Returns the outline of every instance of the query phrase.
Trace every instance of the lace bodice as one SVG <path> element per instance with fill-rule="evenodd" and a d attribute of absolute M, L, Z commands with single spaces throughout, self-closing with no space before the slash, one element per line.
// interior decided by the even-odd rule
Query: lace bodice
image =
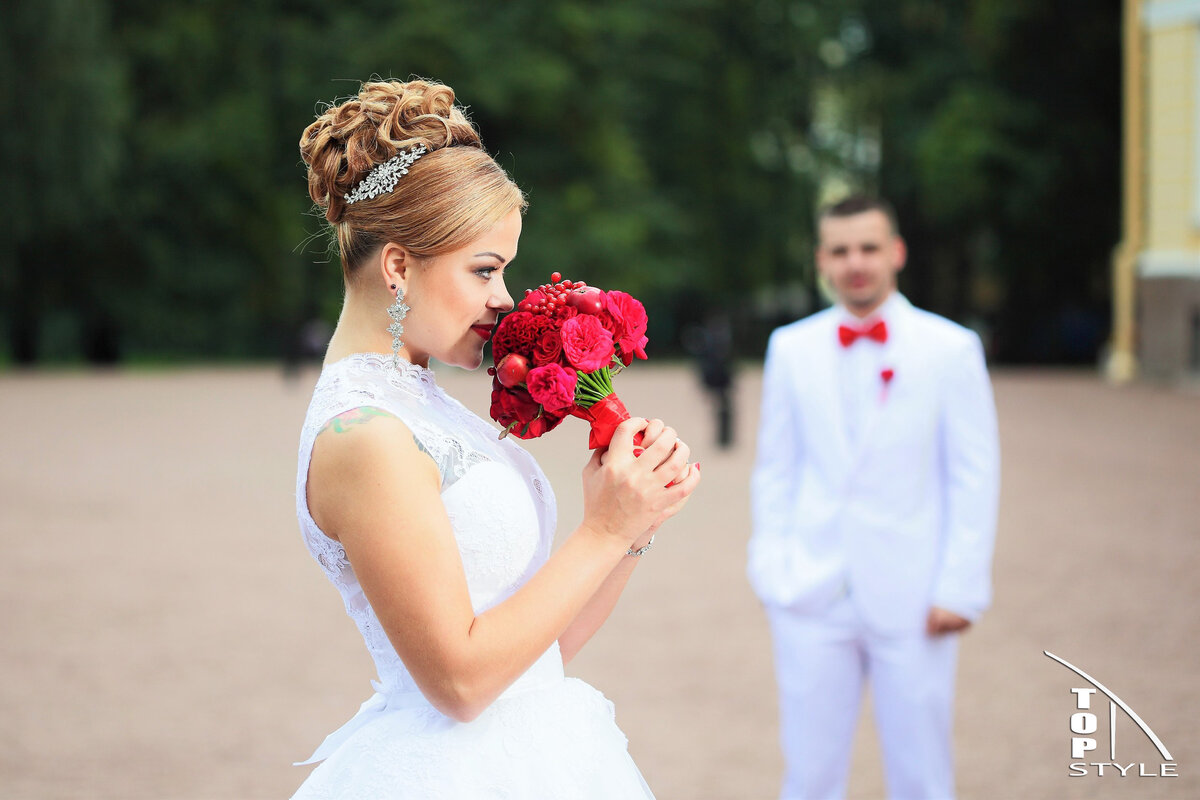
<path fill-rule="evenodd" d="M 307 547 L 342 596 L 347 612 L 359 629 L 378 670 L 382 693 L 394 698 L 419 691 L 394 650 L 361 588 L 342 547 L 320 530 L 308 510 L 306 489 L 309 463 L 315 438 L 326 422 L 338 414 L 363 406 L 379 408 L 402 420 L 435 461 L 441 476 L 441 496 L 453 529 L 465 571 L 472 605 L 477 614 L 499 603 L 516 591 L 549 557 L 555 526 L 555 503 L 550 485 L 532 457 L 511 439 L 498 440 L 498 430 L 453 399 L 437 385 L 432 371 L 403 361 L 393 367 L 391 356 L 364 352 L 325 366 L 318 380 L 302 431 L 299 450 L 296 503 L 301 530 Z"/>

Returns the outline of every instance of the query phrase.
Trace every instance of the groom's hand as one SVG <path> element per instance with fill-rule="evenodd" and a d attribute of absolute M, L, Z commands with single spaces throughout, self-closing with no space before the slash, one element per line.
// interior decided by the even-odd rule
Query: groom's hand
<path fill-rule="evenodd" d="M 935 606 L 930 609 L 927 619 L 927 631 L 929 635 L 941 635 L 947 633 L 963 631 L 971 625 L 970 621 L 950 611 Z"/>

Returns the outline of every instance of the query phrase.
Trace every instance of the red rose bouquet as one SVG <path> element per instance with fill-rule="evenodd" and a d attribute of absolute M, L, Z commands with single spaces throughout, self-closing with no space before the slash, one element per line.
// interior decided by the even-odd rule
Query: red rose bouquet
<path fill-rule="evenodd" d="M 601 290 L 581 282 L 565 281 L 555 272 L 550 283 L 527 291 L 516 311 L 503 318 L 491 340 L 495 366 L 488 371 L 494 377 L 490 415 L 505 429 L 501 436 L 511 433 L 523 439 L 536 438 L 557 426 L 566 416 L 574 415 L 590 422 L 589 448 L 607 447 L 617 425 L 631 416 L 613 390 L 612 377 L 636 358 L 645 359 L 647 316 L 642 303 L 624 292 Z"/>

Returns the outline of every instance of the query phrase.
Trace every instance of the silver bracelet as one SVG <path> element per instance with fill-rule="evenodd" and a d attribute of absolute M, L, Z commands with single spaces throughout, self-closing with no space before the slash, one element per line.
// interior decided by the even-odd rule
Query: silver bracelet
<path fill-rule="evenodd" d="M 642 547 L 636 550 L 629 548 L 626 554 L 627 556 L 640 557 L 650 550 L 654 542 L 655 535 L 652 534 L 648 542 Z"/>

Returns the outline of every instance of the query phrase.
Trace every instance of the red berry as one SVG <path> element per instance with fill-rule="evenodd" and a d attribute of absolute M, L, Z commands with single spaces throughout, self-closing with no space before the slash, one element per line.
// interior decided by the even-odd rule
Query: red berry
<path fill-rule="evenodd" d="M 562 280 L 561 273 L 557 272 L 553 272 L 550 277 L 552 282 L 558 282 Z"/>

